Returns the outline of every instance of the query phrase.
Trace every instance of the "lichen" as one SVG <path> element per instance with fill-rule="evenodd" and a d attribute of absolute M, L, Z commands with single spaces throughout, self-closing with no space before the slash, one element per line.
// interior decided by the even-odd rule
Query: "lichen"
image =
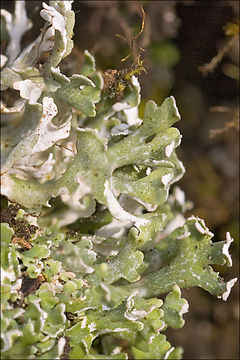
<path fill-rule="evenodd" d="M 213 236 L 202 219 L 193 216 L 185 220 L 184 213 L 190 207 L 181 188 L 171 186 L 183 176 L 185 170 L 175 151 L 181 142 L 181 133 L 173 126 L 180 118 L 175 99 L 170 95 L 160 107 L 153 101 L 147 101 L 143 117 L 139 118 L 140 86 L 135 73 L 126 79 L 120 96 L 114 97 L 106 90 L 106 77 L 96 70 L 94 57 L 86 50 L 81 73 L 67 77 L 58 67 L 62 59 L 71 53 L 73 42 L 74 13 L 71 9 L 71 1 L 50 1 L 48 5 L 44 3 L 40 14 L 46 22 L 40 36 L 20 52 L 21 36 L 29 29 L 30 23 L 26 16 L 24 2 L 17 5 L 14 16 L 4 10 L 1 14 L 5 19 L 9 40 L 4 60 L 1 80 L 2 90 L 14 89 L 19 91 L 19 100 L 10 109 L 3 103 L 2 160 L 1 191 L 9 200 L 1 215 L 1 319 L 2 359 L 181 359 L 183 349 L 171 347 L 164 333 L 169 326 L 177 330 L 184 325 L 183 315 L 189 310 L 188 302 L 181 297 L 181 288 L 197 286 L 226 301 L 236 278 L 225 282 L 213 268 L 214 264 L 232 266 L 232 260 L 228 249 L 233 240 L 228 232 L 226 241 L 212 242 Z M 50 49 L 51 53 L 42 65 L 38 60 L 42 53 Z M 23 20 L 19 21 L 19 6 L 23 9 Z"/>

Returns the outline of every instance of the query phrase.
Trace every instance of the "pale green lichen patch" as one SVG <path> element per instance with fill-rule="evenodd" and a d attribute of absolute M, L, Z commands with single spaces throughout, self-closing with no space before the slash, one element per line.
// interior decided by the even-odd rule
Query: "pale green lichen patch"
<path fill-rule="evenodd" d="M 214 264 L 232 266 L 229 248 L 233 240 L 228 232 L 225 241 L 211 242 L 213 236 L 202 219 L 193 216 L 185 220 L 184 213 L 191 208 L 180 188 L 175 187 L 169 197 L 171 186 L 183 176 L 185 170 L 175 151 L 181 142 L 181 133 L 173 125 L 181 119 L 174 99 L 171 95 L 159 106 L 153 101 L 147 101 L 142 120 L 137 112 L 140 101 L 140 85 L 136 76 L 128 77 L 119 95 L 107 91 L 106 76 L 97 72 L 94 57 L 86 50 L 81 72 L 68 77 L 58 69 L 61 60 L 71 53 L 73 42 L 74 13 L 71 8 L 72 1 L 50 1 L 49 5 L 44 3 L 40 14 L 46 22 L 39 37 L 21 51 L 21 37 L 30 25 L 25 12 L 24 1 L 17 5 L 14 16 L 5 11 L 1 12 L 9 38 L 3 63 L 1 85 L 3 90 L 10 88 L 19 90 L 19 99 L 9 108 L 3 103 L 2 160 L 1 191 L 9 201 L 1 215 L 1 322 L 2 358 L 7 359 L 174 359 L 182 359 L 182 348 L 172 347 L 164 334 L 168 326 L 177 329 L 184 325 L 183 315 L 188 311 L 188 302 L 181 297 L 181 288 L 199 286 L 216 296 L 226 300 L 236 279 L 226 282 L 211 268 Z M 40 67 L 39 56 L 51 52 Z M 19 8 L 24 16 L 20 22 Z"/>

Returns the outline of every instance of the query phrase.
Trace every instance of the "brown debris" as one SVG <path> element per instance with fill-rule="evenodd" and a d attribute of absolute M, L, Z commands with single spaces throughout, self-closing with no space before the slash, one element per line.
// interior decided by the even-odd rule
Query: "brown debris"
<path fill-rule="evenodd" d="M 115 83 L 117 79 L 117 75 L 118 71 L 116 70 L 111 69 L 107 69 L 103 74 L 104 85 L 103 90 L 103 91 L 107 91 L 105 90 L 112 88 Z"/>
<path fill-rule="evenodd" d="M 40 275 L 36 278 L 31 278 L 27 276 L 23 276 L 22 281 L 21 289 L 20 290 L 22 293 L 24 297 L 35 292 L 41 284 L 42 283 L 46 280 L 45 279 L 43 275 Z"/>
<path fill-rule="evenodd" d="M 20 246 L 21 248 L 25 248 L 30 249 L 32 248 L 32 245 L 23 238 L 15 237 L 12 238 L 12 243 L 15 244 L 21 245 Z"/>
<path fill-rule="evenodd" d="M 15 232 L 14 237 L 15 238 L 26 240 L 30 239 L 33 234 L 35 234 L 38 228 L 37 226 L 31 225 L 24 219 L 16 219 L 16 217 L 17 213 L 20 208 L 21 207 L 17 204 L 13 204 L 15 205 L 10 205 L 6 208 L 1 211 L 0 216 L 0 222 L 3 223 L 7 223 L 13 228 L 14 232 Z M 15 241 L 19 243 L 16 239 Z M 30 247 L 25 246 L 28 248 Z"/>
<path fill-rule="evenodd" d="M 63 352 L 61 356 L 60 357 L 61 360 L 68 360 L 70 359 L 69 354 L 69 353 L 71 349 L 70 342 L 70 337 L 68 336 L 63 337 L 65 338 L 66 342 L 64 346 Z"/>

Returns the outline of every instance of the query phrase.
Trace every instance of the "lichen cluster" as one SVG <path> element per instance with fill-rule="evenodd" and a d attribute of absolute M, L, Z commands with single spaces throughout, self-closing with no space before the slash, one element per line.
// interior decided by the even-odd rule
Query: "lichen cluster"
<path fill-rule="evenodd" d="M 94 58 L 86 51 L 81 73 L 68 77 L 60 71 L 59 63 L 72 52 L 73 42 L 74 13 L 71 8 L 72 1 L 50 1 L 48 6 L 45 2 L 40 14 L 46 23 L 37 39 L 21 52 L 21 37 L 32 25 L 26 14 L 24 2 L 17 2 L 14 15 L 2 10 L 3 29 L 7 40 L 6 55 L 1 55 L 2 72 L 1 77 L 1 89 L 11 93 L 12 89 L 19 91 L 19 98 L 11 108 L 2 102 L 2 159 L 1 192 L 9 200 L 1 215 L 1 319 L 2 359 L 181 359 L 181 347 L 172 347 L 164 334 L 168 326 L 177 329 L 184 325 L 183 314 L 188 311 L 188 301 L 182 298 L 180 289 L 198 286 L 226 301 L 236 278 L 226 282 L 210 266 L 214 264 L 232 266 L 232 261 L 228 251 L 232 238 L 228 232 L 226 241 L 211 242 L 213 235 L 199 217 L 183 218 L 189 205 L 179 187 L 174 187 L 169 196 L 169 188 L 182 177 L 185 170 L 175 151 L 181 141 L 180 131 L 172 125 L 180 119 L 174 98 L 168 97 L 159 108 L 154 101 L 147 102 L 143 118 L 139 118 L 140 84 L 134 75 L 126 82 L 119 102 L 112 94 L 112 89 L 104 85 L 104 75 L 96 70 Z"/>

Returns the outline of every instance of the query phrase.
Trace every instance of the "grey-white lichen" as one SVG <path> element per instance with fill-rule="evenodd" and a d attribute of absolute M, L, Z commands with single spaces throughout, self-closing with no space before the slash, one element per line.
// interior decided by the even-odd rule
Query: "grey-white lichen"
<path fill-rule="evenodd" d="M 180 131 L 172 125 L 181 119 L 174 99 L 171 95 L 160 107 L 153 101 L 147 102 L 143 118 L 139 118 L 140 86 L 136 77 L 132 76 L 125 84 L 117 100 L 104 84 L 103 73 L 97 72 L 94 57 L 86 51 L 81 73 L 67 77 L 58 66 L 62 59 L 71 53 L 73 42 L 74 13 L 71 8 L 72 1 L 49 1 L 49 5 L 43 2 L 40 14 L 46 23 L 37 39 L 21 51 L 21 37 L 33 25 L 27 17 L 23 1 L 17 2 L 13 16 L 5 10 L 1 11 L 2 25 L 9 36 L 5 54 L 1 56 L 1 87 L 3 91 L 19 90 L 19 98 L 11 108 L 2 101 L 2 157 L 1 190 L 9 202 L 1 215 L 1 345 L 2 359 L 144 359 L 181 359 L 181 347 L 172 347 L 164 334 L 167 327 L 180 328 L 184 325 L 183 314 L 188 311 L 188 302 L 181 297 L 181 288 L 199 286 L 216 296 L 226 300 L 236 279 L 225 282 L 211 266 L 215 264 L 231 266 L 232 260 L 228 251 L 232 238 L 228 232 L 226 241 L 211 242 L 213 235 L 202 220 L 193 216 L 185 220 L 184 213 L 189 206 L 181 189 L 176 186 L 169 197 L 169 188 L 182 177 L 185 170 L 175 151 L 181 141 Z M 42 65 L 38 60 L 46 50 L 51 52 Z M 168 293 L 164 301 L 159 297 Z"/>

